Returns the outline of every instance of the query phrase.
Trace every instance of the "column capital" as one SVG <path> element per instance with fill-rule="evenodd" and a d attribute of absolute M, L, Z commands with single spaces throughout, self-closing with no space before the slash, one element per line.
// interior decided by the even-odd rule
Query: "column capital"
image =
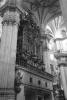
<path fill-rule="evenodd" d="M 14 25 L 15 24 L 19 24 L 20 18 L 20 13 L 17 11 L 13 11 L 7 10 L 3 15 L 3 19 L 2 23 L 5 24 L 9 25 L 10 24 Z"/>
<path fill-rule="evenodd" d="M 49 42 L 51 40 L 52 36 L 49 34 L 43 34 L 41 35 L 41 39 L 43 42 L 46 38 Z"/>
<path fill-rule="evenodd" d="M 51 38 L 49 34 L 42 34 L 41 37 L 42 44 L 43 46 L 43 50 L 50 50 L 48 48 L 48 44 Z"/>

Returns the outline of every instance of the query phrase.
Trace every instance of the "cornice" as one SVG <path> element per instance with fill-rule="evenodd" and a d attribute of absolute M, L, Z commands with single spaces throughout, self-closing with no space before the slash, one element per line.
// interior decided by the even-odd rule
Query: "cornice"
<path fill-rule="evenodd" d="M 67 58 L 67 53 L 62 52 L 64 53 L 57 52 L 59 53 L 55 53 L 55 56 L 57 59 L 62 58 Z"/>
<path fill-rule="evenodd" d="M 67 62 L 65 61 L 59 61 L 58 66 L 60 67 L 64 66 L 62 67 L 67 67 Z"/>
<path fill-rule="evenodd" d="M 33 67 L 34 66 L 30 66 L 28 63 L 26 67 L 24 66 L 16 65 L 16 70 L 22 70 L 29 73 L 40 77 L 48 80 L 53 81 L 53 75 L 46 72 L 47 71 L 43 72 L 42 71 L 38 69 Z"/>

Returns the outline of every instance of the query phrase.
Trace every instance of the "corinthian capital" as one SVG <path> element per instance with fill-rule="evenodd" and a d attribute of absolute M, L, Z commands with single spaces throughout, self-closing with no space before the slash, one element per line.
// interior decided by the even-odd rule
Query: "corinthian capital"
<path fill-rule="evenodd" d="M 11 11 L 9 10 L 5 12 L 3 16 L 3 24 L 5 24 L 6 22 L 7 25 L 12 24 L 19 24 L 20 19 L 19 14 L 19 12 L 15 11 Z"/>

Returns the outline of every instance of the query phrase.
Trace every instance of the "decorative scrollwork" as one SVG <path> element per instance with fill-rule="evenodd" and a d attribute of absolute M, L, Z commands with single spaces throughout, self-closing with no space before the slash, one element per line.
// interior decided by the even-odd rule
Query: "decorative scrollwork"
<path fill-rule="evenodd" d="M 23 31 L 25 39 L 24 37 L 24 47 L 26 43 L 26 47 L 27 47 L 31 50 L 30 51 L 32 50 L 33 52 L 34 45 L 37 45 L 35 44 L 39 45 L 40 37 L 40 29 L 39 28 L 34 21 L 31 14 L 28 14 L 25 18 L 26 22 L 27 22 L 24 27 Z M 31 48 L 29 48 L 29 47 L 30 47 Z"/>
<path fill-rule="evenodd" d="M 3 22 L 1 23 L 5 24 L 3 23 L 7 23 L 7 25 L 12 24 L 19 24 L 20 18 L 19 17 L 19 13 L 16 11 L 9 11 L 9 10 L 5 12 L 3 18 Z"/>
<path fill-rule="evenodd" d="M 40 54 L 39 56 L 40 52 L 40 48 L 41 44 L 40 41 L 41 43 L 40 38 L 41 38 L 40 33 L 40 29 L 34 21 L 32 17 L 31 13 L 29 14 L 28 12 L 28 16 L 27 14 L 22 22 L 24 24 L 20 25 L 23 26 L 23 30 L 21 36 L 24 38 L 22 40 L 24 41 L 20 41 L 23 43 L 18 42 L 18 45 L 20 49 L 18 50 L 17 55 L 17 62 L 22 66 L 28 67 L 26 66 L 28 65 L 33 66 L 35 69 L 35 67 L 41 70 L 41 71 L 45 71 L 44 66 L 43 68 L 44 65 L 42 59 L 40 59 Z M 20 34 L 20 31 L 17 33 Z"/>

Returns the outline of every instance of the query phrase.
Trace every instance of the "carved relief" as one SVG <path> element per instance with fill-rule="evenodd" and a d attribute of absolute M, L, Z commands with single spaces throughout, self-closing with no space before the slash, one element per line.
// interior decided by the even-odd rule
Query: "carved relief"
<path fill-rule="evenodd" d="M 27 16 L 26 17 L 25 22 L 23 19 L 22 22 L 24 24 L 21 24 L 22 27 L 20 32 L 19 30 L 20 33 L 17 34 L 23 33 L 21 34 L 22 35 L 18 37 L 18 44 L 17 44 L 19 49 L 17 57 L 18 58 L 17 62 L 18 60 L 21 64 L 21 65 L 25 66 L 26 65 L 27 67 L 27 64 L 31 64 L 30 65 L 41 69 L 41 67 L 43 71 L 46 69 L 43 69 L 42 65 L 43 67 L 43 62 L 41 58 L 42 58 L 40 54 L 41 50 L 40 51 L 41 47 L 40 49 L 41 45 L 40 40 L 40 29 L 39 28 L 30 16 L 31 15 Z M 23 38 L 20 39 L 21 36 Z M 21 44 L 19 41 L 21 40 Z"/>
<path fill-rule="evenodd" d="M 5 12 L 3 18 L 3 22 L 1 23 L 5 24 L 3 23 L 7 23 L 7 25 L 12 24 L 19 24 L 20 18 L 19 17 L 19 13 L 16 11 L 9 11 L 9 10 Z"/>

